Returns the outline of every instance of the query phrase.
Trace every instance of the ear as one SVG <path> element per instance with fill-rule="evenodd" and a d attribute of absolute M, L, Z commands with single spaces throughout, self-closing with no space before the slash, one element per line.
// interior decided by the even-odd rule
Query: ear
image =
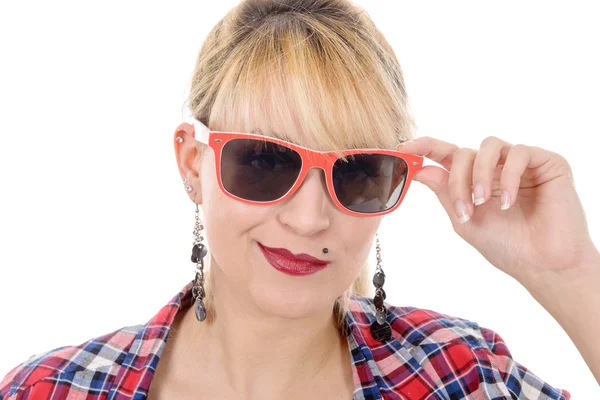
<path fill-rule="evenodd" d="M 187 182 L 183 185 L 184 189 L 191 187 L 191 191 L 186 191 L 190 199 L 197 204 L 202 204 L 202 196 L 200 174 L 200 155 L 209 147 L 205 144 L 195 140 L 194 127 L 188 123 L 182 123 L 176 128 L 173 139 L 177 164 L 178 169 L 182 180 L 187 178 Z"/>

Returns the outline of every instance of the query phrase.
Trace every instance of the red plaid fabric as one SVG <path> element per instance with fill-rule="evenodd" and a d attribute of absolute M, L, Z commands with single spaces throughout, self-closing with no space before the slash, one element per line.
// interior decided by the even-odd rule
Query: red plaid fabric
<path fill-rule="evenodd" d="M 352 357 L 352 364 L 355 387 L 353 400 L 398 399 L 432 400 L 487 399 L 559 399 L 568 400 L 571 396 L 567 390 L 554 388 L 514 360 L 505 343 L 497 333 L 474 322 L 424 309 L 409 307 L 395 307 L 386 303 L 389 310 L 388 320 L 393 328 L 393 339 L 384 344 L 374 341 L 369 332 L 370 325 L 374 320 L 374 306 L 371 298 L 352 296 L 346 320 L 347 337 Z M 193 304 L 191 289 L 194 282 L 190 282 L 145 325 L 128 326 L 77 345 L 60 347 L 31 357 L 11 370 L 0 383 L 0 400 L 19 400 L 24 399 L 47 400 L 69 399 L 102 400 L 146 399 L 151 380 L 176 314 Z"/>

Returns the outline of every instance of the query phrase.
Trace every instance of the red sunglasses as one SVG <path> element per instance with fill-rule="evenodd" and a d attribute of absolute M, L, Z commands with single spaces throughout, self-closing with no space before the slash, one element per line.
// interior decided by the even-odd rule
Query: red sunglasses
<path fill-rule="evenodd" d="M 209 145 L 214 151 L 217 180 L 222 191 L 231 198 L 251 204 L 271 205 L 291 197 L 301 185 L 308 171 L 315 166 L 324 170 L 329 193 L 335 204 L 344 212 L 354 216 L 380 216 L 394 211 L 402 202 L 415 174 L 423 167 L 423 156 L 408 154 L 393 150 L 375 149 L 357 149 L 323 152 L 314 150 L 279 139 L 258 134 L 212 131 L 198 119 L 190 117 L 194 126 L 195 136 L 200 133 L 200 139 L 196 139 Z"/>

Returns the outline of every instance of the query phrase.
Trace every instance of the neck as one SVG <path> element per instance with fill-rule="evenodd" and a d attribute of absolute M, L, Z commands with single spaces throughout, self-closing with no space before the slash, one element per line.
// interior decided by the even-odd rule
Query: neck
<path fill-rule="evenodd" d="M 244 302 L 243 298 L 231 288 L 219 267 L 214 264 L 215 268 L 211 267 L 212 283 L 210 287 L 212 306 L 208 310 L 214 309 L 214 315 L 202 322 L 196 321 L 193 304 L 185 313 L 177 334 L 185 344 L 191 364 L 199 363 L 203 365 L 190 365 L 191 371 L 205 371 L 209 369 L 214 377 L 236 392 L 260 398 L 279 398 L 303 388 L 329 385 L 330 371 L 350 370 L 351 361 L 346 338 L 339 332 L 333 311 L 333 305 L 319 314 L 304 318 L 295 319 L 265 314 Z M 345 380 L 349 376 L 345 371 Z"/>

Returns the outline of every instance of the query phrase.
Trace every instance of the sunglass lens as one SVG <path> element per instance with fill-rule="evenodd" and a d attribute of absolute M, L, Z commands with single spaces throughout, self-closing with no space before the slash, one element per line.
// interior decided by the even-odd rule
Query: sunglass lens
<path fill-rule="evenodd" d="M 295 150 L 265 140 L 240 138 L 228 141 L 222 148 L 221 159 L 221 178 L 224 188 L 230 193 L 238 197 L 252 201 L 272 201 L 283 197 L 292 187 L 298 178 L 302 165 L 301 157 Z"/>
<path fill-rule="evenodd" d="M 374 213 L 386 211 L 395 206 L 402 194 L 407 177 L 408 167 L 405 161 L 399 157 L 383 154 L 369 154 L 365 153 L 346 156 L 347 162 L 339 158 L 335 163 L 333 169 L 333 185 L 337 198 L 343 206 L 352 211 L 362 213 Z"/>

